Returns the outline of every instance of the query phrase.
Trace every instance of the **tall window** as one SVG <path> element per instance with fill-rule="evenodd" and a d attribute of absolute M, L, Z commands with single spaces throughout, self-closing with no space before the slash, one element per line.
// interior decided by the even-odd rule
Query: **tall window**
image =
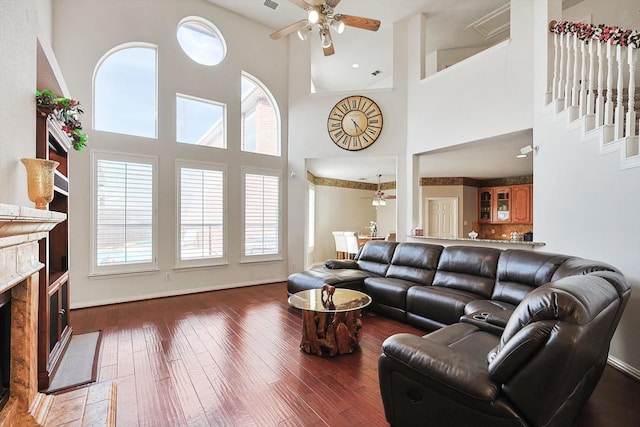
<path fill-rule="evenodd" d="M 94 152 L 93 171 L 94 182 L 93 191 L 94 226 L 93 241 L 93 274 L 144 271 L 156 269 L 156 221 L 155 217 L 156 203 L 155 191 L 156 169 L 156 158 L 117 155 L 99 152 Z"/>
<path fill-rule="evenodd" d="M 278 171 L 252 170 L 245 168 L 244 173 L 244 236 L 243 255 L 246 260 L 276 259 L 280 254 L 280 175 Z"/>
<path fill-rule="evenodd" d="M 309 183 L 308 188 L 308 246 L 310 251 L 314 249 L 315 243 L 315 185 Z"/>
<path fill-rule="evenodd" d="M 128 44 L 123 47 L 119 47 L 106 54 L 97 65 L 94 76 L 94 128 L 98 130 L 143 137 L 157 138 L 157 50 L 155 46 L 137 44 L 133 46 Z"/>
<path fill-rule="evenodd" d="M 178 162 L 179 176 L 179 249 L 178 265 L 185 266 L 219 264 L 225 261 L 225 168 L 221 165 L 207 165 L 192 163 Z"/>
<path fill-rule="evenodd" d="M 280 128 L 279 115 L 273 98 L 258 80 L 244 72 L 241 79 L 241 106 L 242 128 L 242 150 L 255 153 L 278 156 L 280 155 Z"/>

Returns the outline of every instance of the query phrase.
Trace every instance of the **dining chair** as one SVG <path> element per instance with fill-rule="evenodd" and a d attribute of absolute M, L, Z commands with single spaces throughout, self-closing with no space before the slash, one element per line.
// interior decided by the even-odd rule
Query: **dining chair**
<path fill-rule="evenodd" d="M 337 259 L 345 259 L 347 256 L 347 242 L 343 231 L 333 231 L 332 233 L 334 237 Z"/>
<path fill-rule="evenodd" d="M 357 254 L 359 246 L 358 241 L 357 232 L 351 231 L 347 231 L 349 232 L 344 232 L 344 236 L 346 241 L 347 249 L 347 257 L 351 259 L 355 258 L 356 253 Z"/>

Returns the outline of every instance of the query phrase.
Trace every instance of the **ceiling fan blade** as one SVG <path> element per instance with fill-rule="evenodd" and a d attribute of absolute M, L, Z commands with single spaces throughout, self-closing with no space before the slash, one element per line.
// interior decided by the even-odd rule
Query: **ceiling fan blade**
<path fill-rule="evenodd" d="M 288 0 L 292 3 L 296 5 L 305 10 L 307 10 L 313 6 L 303 0 Z"/>
<path fill-rule="evenodd" d="M 326 3 L 329 7 L 334 8 L 339 4 L 341 0 L 326 0 Z"/>
<path fill-rule="evenodd" d="M 335 19 L 342 21 L 345 25 L 372 31 L 376 31 L 379 29 L 381 22 L 378 20 L 356 16 L 339 14 L 335 15 Z"/>
<path fill-rule="evenodd" d="M 396 199 L 396 196 L 394 195 L 385 195 L 384 198 L 387 199 Z"/>
<path fill-rule="evenodd" d="M 331 32 L 328 30 L 326 30 L 327 36 L 331 43 L 330 44 L 327 48 L 323 47 L 324 56 L 329 56 L 334 54 L 335 52 L 332 39 Z"/>
<path fill-rule="evenodd" d="M 304 27 L 307 25 L 307 20 L 300 20 L 281 29 L 271 34 L 270 33 L 270 38 L 275 40 L 287 35 Z"/>

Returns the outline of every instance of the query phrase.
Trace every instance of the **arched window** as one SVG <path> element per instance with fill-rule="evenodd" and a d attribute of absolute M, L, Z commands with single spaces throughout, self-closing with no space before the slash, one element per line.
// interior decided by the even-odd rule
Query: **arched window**
<path fill-rule="evenodd" d="M 98 130 L 142 137 L 157 138 L 157 49 L 155 45 L 139 44 L 126 44 L 118 47 L 105 54 L 96 67 L 94 74 L 94 129 Z"/>
<path fill-rule="evenodd" d="M 205 19 L 198 17 L 187 17 L 182 20 L 178 26 L 177 33 L 177 39 L 180 46 L 187 56 L 194 61 L 202 65 L 211 66 L 216 65 L 222 62 L 226 55 L 226 44 L 222 35 L 215 25 Z"/>
<path fill-rule="evenodd" d="M 244 151 L 268 155 L 280 156 L 280 115 L 273 97 L 264 86 L 255 77 L 243 72 L 241 82 L 241 108 L 242 130 L 242 150 Z"/>

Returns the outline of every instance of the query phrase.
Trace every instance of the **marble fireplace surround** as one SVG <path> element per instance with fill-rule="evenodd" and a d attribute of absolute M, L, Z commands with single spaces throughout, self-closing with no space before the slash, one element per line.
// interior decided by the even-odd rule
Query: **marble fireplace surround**
<path fill-rule="evenodd" d="M 0 412 L 0 426 L 29 426 L 42 425 L 51 403 L 51 397 L 38 392 L 37 370 L 38 296 L 38 271 L 44 266 L 39 260 L 38 240 L 45 238 L 50 230 L 66 219 L 66 215 L 61 213 L 3 204 L 0 204 L 0 294 L 11 290 L 11 354 L 9 398 Z"/>

